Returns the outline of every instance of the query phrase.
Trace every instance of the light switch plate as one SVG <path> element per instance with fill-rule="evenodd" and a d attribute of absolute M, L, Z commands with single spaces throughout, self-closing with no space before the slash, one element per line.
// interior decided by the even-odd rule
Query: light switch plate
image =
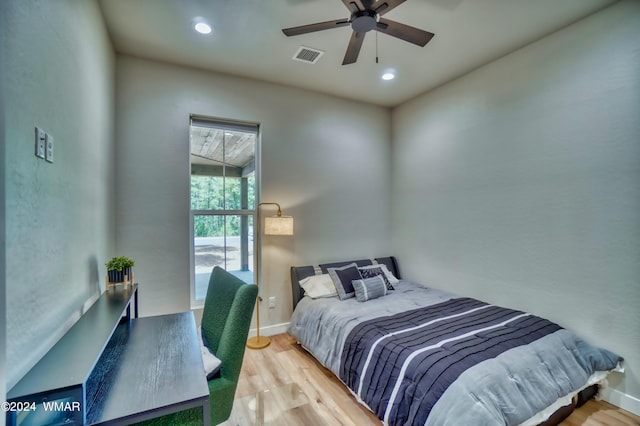
<path fill-rule="evenodd" d="M 45 158 L 45 132 L 41 129 L 37 127 L 35 127 L 35 155 L 40 158 Z"/>
<path fill-rule="evenodd" d="M 54 160 L 54 138 L 50 134 L 46 134 L 45 159 L 52 164 Z"/>

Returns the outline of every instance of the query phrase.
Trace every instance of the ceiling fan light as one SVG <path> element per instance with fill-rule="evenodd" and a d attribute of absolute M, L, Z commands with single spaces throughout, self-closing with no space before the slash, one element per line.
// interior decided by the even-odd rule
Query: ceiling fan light
<path fill-rule="evenodd" d="M 395 78 L 395 74 L 392 72 L 385 72 L 382 76 L 381 78 L 386 81 L 391 80 Z"/>

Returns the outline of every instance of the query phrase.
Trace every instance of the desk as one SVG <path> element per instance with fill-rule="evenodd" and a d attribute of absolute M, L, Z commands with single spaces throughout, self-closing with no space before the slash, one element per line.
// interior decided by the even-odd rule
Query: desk
<path fill-rule="evenodd" d="M 132 319 L 130 315 L 130 301 L 134 301 L 134 315 L 137 316 L 137 284 L 131 288 L 110 290 L 104 293 L 30 372 L 9 391 L 6 400 L 34 404 L 35 409 L 7 413 L 7 425 L 23 424 L 28 425 L 56 424 L 75 425 L 124 425 L 195 407 L 202 406 L 205 425 L 210 423 L 208 386 L 204 372 L 194 315 L 190 312 Z M 67 408 L 49 410 L 44 405 L 53 401 L 68 404 Z"/>
<path fill-rule="evenodd" d="M 209 391 L 203 367 L 193 312 L 182 313 L 134 319 L 118 326 L 90 378 L 90 388 L 100 390 L 87 398 L 88 409 L 87 420 L 88 424 L 104 425 L 125 424 L 141 421 L 198 406 L 202 407 L 205 424 L 209 424 Z"/>
<path fill-rule="evenodd" d="M 126 313 L 126 320 L 130 319 L 130 302 L 134 299 L 134 313 L 137 317 L 138 284 L 126 288 L 117 288 L 104 292 L 98 299 L 42 358 L 7 394 L 7 401 L 25 402 L 40 404 L 44 401 L 69 400 L 80 404 L 80 409 L 58 414 L 77 425 L 85 424 L 86 381 L 120 320 Z M 13 425 L 18 421 L 16 412 L 7 412 L 7 425 Z M 30 415 L 38 417 L 53 413 L 45 413 L 42 407 Z"/>

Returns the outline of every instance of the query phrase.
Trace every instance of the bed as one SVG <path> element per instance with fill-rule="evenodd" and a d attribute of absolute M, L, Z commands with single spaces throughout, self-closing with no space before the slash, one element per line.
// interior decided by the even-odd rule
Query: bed
<path fill-rule="evenodd" d="M 483 425 L 556 424 L 571 413 L 574 407 L 595 394 L 598 385 L 610 371 L 622 371 L 622 358 L 607 350 L 595 347 L 558 325 L 528 313 L 496 306 L 401 279 L 396 258 L 392 256 L 290 268 L 294 311 L 288 332 L 309 352 L 344 383 L 358 400 L 388 425 Z"/>

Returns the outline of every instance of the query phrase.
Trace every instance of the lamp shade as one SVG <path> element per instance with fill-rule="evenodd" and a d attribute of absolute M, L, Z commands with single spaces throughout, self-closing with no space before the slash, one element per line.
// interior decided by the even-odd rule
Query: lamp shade
<path fill-rule="evenodd" d="M 265 217 L 264 226 L 264 235 L 293 235 L 293 217 L 280 215 L 281 216 L 271 216 Z"/>

